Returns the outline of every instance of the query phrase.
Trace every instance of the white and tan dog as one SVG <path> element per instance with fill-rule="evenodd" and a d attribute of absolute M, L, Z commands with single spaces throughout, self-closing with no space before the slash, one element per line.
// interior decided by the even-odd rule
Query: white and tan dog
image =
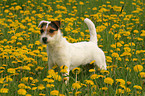
<path fill-rule="evenodd" d="M 89 19 L 87 17 L 84 21 L 87 25 L 89 29 L 90 33 L 90 41 L 88 42 L 70 43 L 64 38 L 63 37 L 60 28 L 60 21 L 50 21 L 52 22 L 46 21 L 42 21 L 40 22 L 38 27 L 42 26 L 41 27 L 40 32 L 41 32 L 41 36 L 40 41 L 42 44 L 46 44 L 47 45 L 48 63 L 49 69 L 51 69 L 54 64 L 57 64 L 59 66 L 65 65 L 69 68 L 67 70 L 69 75 L 69 71 L 76 67 L 80 65 L 84 65 L 91 62 L 91 61 L 95 60 L 95 64 L 102 69 L 106 70 L 106 65 L 104 52 L 98 47 L 97 42 L 97 38 L 95 26 L 93 22 Z"/>

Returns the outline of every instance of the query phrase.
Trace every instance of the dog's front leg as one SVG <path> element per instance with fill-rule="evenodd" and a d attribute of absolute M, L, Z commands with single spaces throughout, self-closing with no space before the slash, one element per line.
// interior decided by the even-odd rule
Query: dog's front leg
<path fill-rule="evenodd" d="M 52 60 L 48 57 L 49 58 L 48 61 L 48 67 L 49 71 L 51 68 L 52 70 L 53 64 Z"/>
<path fill-rule="evenodd" d="M 70 71 L 68 66 L 67 73 L 66 73 L 63 75 L 67 78 L 66 79 L 65 83 L 67 84 L 69 81 L 69 71 Z"/>
<path fill-rule="evenodd" d="M 52 70 L 53 64 L 51 57 L 49 53 L 48 44 L 47 47 L 47 51 L 48 63 L 48 67 L 49 71 L 51 68 Z"/>

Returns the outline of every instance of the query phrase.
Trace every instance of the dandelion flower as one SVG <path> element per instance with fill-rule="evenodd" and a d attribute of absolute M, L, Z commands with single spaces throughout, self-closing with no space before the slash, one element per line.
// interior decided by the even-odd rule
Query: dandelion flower
<path fill-rule="evenodd" d="M 135 65 L 134 67 L 134 71 L 137 72 L 139 72 L 143 70 L 143 66 L 141 65 Z"/>
<path fill-rule="evenodd" d="M 109 72 L 110 71 L 104 70 L 99 71 L 103 74 L 107 74 L 108 76 Z"/>
<path fill-rule="evenodd" d="M 44 69 L 44 67 L 42 67 L 38 66 L 35 70 L 36 71 L 40 71 Z"/>
<path fill-rule="evenodd" d="M 23 83 L 22 83 L 17 86 L 20 88 L 25 88 L 27 86 Z"/>
<path fill-rule="evenodd" d="M 125 81 L 122 79 L 116 79 L 116 83 L 120 83 L 120 85 L 125 85 Z"/>
<path fill-rule="evenodd" d="M 76 89 L 80 89 L 81 87 L 82 86 L 78 83 L 73 83 L 72 86 L 72 88 Z"/>
<path fill-rule="evenodd" d="M 125 88 L 126 93 L 127 92 L 130 92 L 131 91 L 130 88 Z"/>
<path fill-rule="evenodd" d="M 10 68 L 6 70 L 8 71 L 6 72 L 12 73 L 16 73 L 16 72 L 15 68 Z"/>
<path fill-rule="evenodd" d="M 140 90 L 142 90 L 142 87 L 138 85 L 134 85 L 133 88 Z"/>
<path fill-rule="evenodd" d="M 96 61 L 94 60 L 89 63 L 92 64 Z"/>
<path fill-rule="evenodd" d="M 27 91 L 24 89 L 20 89 L 16 92 L 20 95 L 26 95 Z"/>
<path fill-rule="evenodd" d="M 108 77 L 104 79 L 104 83 L 106 83 L 111 85 L 115 82 L 114 81 L 112 78 Z"/>
<path fill-rule="evenodd" d="M 142 72 L 138 74 L 142 77 L 140 78 L 145 78 L 145 72 Z"/>
<path fill-rule="evenodd" d="M 90 85 L 94 85 L 94 82 L 91 80 L 85 80 L 86 84 Z"/>
<path fill-rule="evenodd" d="M 59 91 L 58 90 L 54 90 L 49 93 L 52 95 L 57 95 L 58 96 L 59 95 Z"/>
<path fill-rule="evenodd" d="M 107 87 L 103 87 L 99 89 L 105 91 L 109 89 Z"/>
<path fill-rule="evenodd" d="M 78 96 L 78 94 L 83 93 L 81 91 L 77 91 L 75 94 L 75 96 Z"/>
<path fill-rule="evenodd" d="M 90 69 L 89 72 L 95 72 L 95 69 Z"/>
<path fill-rule="evenodd" d="M 124 90 L 122 89 L 117 89 L 116 92 L 116 94 L 120 94 L 124 93 Z"/>
<path fill-rule="evenodd" d="M 32 90 L 36 90 L 38 88 L 36 87 L 32 87 Z"/>
<path fill-rule="evenodd" d="M 41 93 L 38 95 L 42 96 L 46 96 L 46 94 Z"/>
<path fill-rule="evenodd" d="M 46 87 L 52 88 L 53 86 L 54 88 L 54 84 L 47 84 Z"/>
<path fill-rule="evenodd" d="M 131 85 L 131 82 L 129 81 L 125 82 L 128 84 L 126 85 Z"/>
<path fill-rule="evenodd" d="M 8 93 L 9 89 L 5 88 L 1 88 L 0 91 L 0 93 Z"/>
<path fill-rule="evenodd" d="M 39 90 L 41 90 L 45 89 L 44 85 L 42 84 L 41 83 L 38 87 Z"/>
<path fill-rule="evenodd" d="M 59 68 L 61 68 L 60 72 L 63 73 L 67 73 L 67 71 L 68 67 L 64 65 L 63 65 Z"/>
<path fill-rule="evenodd" d="M 98 75 L 96 74 L 92 74 L 90 78 L 93 79 L 97 79 L 98 77 Z"/>
<path fill-rule="evenodd" d="M 0 83 L 2 83 L 3 85 L 5 78 L 0 78 Z"/>
<path fill-rule="evenodd" d="M 77 67 L 73 69 L 72 72 L 74 74 L 79 74 L 80 72 L 80 68 Z"/>
<path fill-rule="evenodd" d="M 114 54 L 113 52 L 111 56 L 114 57 L 119 58 L 119 54 L 114 52 Z"/>

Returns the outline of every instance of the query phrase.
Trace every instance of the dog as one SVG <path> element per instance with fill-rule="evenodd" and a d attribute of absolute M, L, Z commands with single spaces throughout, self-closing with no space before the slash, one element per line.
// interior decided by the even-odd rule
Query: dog
<path fill-rule="evenodd" d="M 69 43 L 66 39 L 65 37 L 64 39 L 60 29 L 61 22 L 59 21 L 50 21 L 52 22 L 46 21 L 41 21 L 38 26 L 38 27 L 42 27 L 40 29 L 41 34 L 40 38 L 40 42 L 47 45 L 48 63 L 49 69 L 51 69 L 55 63 L 56 64 L 59 66 L 60 66 L 64 65 L 68 67 L 67 72 L 68 72 L 67 75 L 69 75 L 69 71 L 76 67 L 80 65 L 84 65 L 89 63 L 94 60 L 95 60 L 94 64 L 98 66 L 100 69 L 107 70 L 106 65 L 105 55 L 103 51 L 98 47 L 97 42 L 97 36 L 96 29 L 94 24 L 90 19 L 86 18 L 84 21 L 87 25 L 89 29 L 90 33 L 90 40 L 91 41 L 87 42 Z"/>

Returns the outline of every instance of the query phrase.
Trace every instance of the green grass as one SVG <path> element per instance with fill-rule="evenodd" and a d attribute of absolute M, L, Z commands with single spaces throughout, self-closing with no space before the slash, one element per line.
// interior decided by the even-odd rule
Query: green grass
<path fill-rule="evenodd" d="M 33 0 L 29 1 L 25 0 L 1 0 L 0 3 L 0 77 L 0 96 L 21 96 L 22 94 L 28 96 L 52 96 L 53 92 L 60 96 L 145 96 L 145 87 L 144 83 L 145 75 L 145 46 L 145 21 L 145 2 L 142 0 L 124 0 L 120 1 L 116 0 L 86 0 L 88 1 L 80 0 Z M 77 75 L 71 71 L 69 76 L 71 81 L 66 85 L 63 80 L 64 76 L 60 71 L 63 69 L 57 67 L 53 70 L 55 71 L 52 75 L 52 72 L 48 73 L 47 57 L 46 50 L 45 51 L 46 46 L 40 44 L 39 39 L 40 34 L 39 30 L 38 25 L 41 20 L 50 20 L 48 21 L 61 20 L 61 29 L 65 38 L 70 42 L 89 41 L 89 33 L 88 28 L 83 21 L 86 17 L 90 19 L 95 23 L 98 37 L 98 43 L 100 48 L 105 52 L 107 65 L 107 71 L 100 71 L 96 66 L 95 77 L 93 72 L 89 72 L 94 68 L 93 64 L 88 64 L 84 66 L 79 66 L 81 71 Z M 75 72 L 80 69 L 76 69 Z M 121 12 L 122 7 L 123 11 Z M 91 77 L 94 76 L 94 79 Z"/>

